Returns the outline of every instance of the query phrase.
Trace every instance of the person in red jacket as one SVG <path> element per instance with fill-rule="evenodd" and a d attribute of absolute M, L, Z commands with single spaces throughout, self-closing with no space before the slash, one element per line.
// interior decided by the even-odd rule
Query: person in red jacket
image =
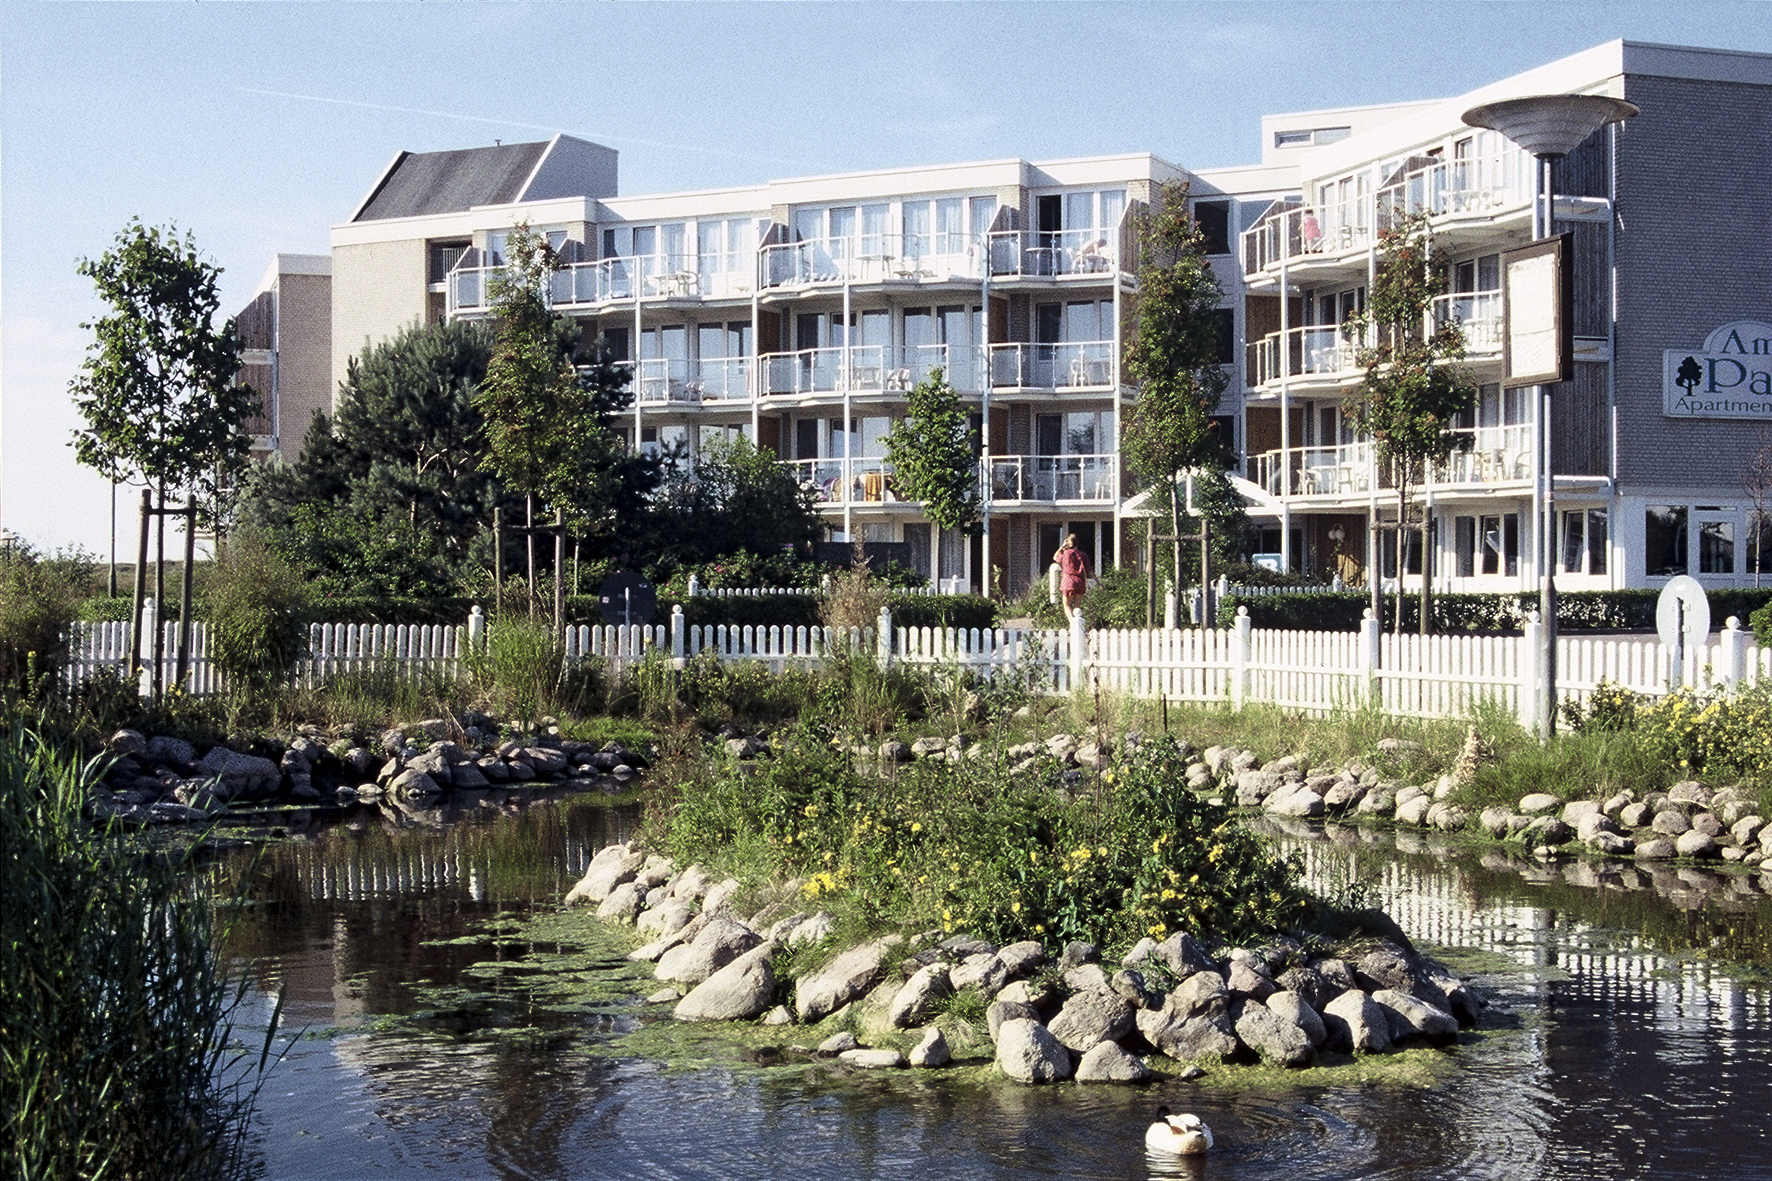
<path fill-rule="evenodd" d="M 1087 582 L 1091 574 L 1090 565 L 1087 555 L 1076 546 L 1075 534 L 1068 534 L 1052 559 L 1060 567 L 1060 589 L 1067 616 L 1077 609 L 1087 588 Z"/>

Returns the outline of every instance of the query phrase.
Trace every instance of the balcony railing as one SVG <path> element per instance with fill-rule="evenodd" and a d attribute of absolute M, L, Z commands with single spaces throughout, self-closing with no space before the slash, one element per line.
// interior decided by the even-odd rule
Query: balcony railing
<path fill-rule="evenodd" d="M 890 487 L 891 466 L 882 459 L 863 457 L 794 460 L 789 462 L 802 486 L 812 488 L 819 503 L 828 504 L 874 504 L 897 503 L 899 499 Z"/>
<path fill-rule="evenodd" d="M 748 358 L 707 359 L 698 363 L 676 358 L 648 358 L 636 363 L 630 360 L 613 362 L 617 368 L 629 371 L 635 398 L 643 406 L 693 405 L 711 402 L 748 400 L 751 396 L 749 378 L 752 366 Z"/>
<path fill-rule="evenodd" d="M 915 235 L 866 234 L 774 244 L 762 247 L 760 262 L 762 288 L 978 278 L 981 274 L 975 242 L 963 234 L 945 232 Z"/>
<path fill-rule="evenodd" d="M 707 295 L 711 297 L 749 294 L 749 272 L 721 273 L 720 281 L 704 288 L 703 275 L 685 255 L 657 255 L 569 263 L 549 276 L 548 295 L 550 304 L 556 307 L 581 306 L 633 300 L 637 292 L 641 298 Z M 459 267 L 449 273 L 445 286 L 447 308 L 450 315 L 489 311 L 492 282 L 505 268 L 497 266 Z"/>
<path fill-rule="evenodd" d="M 754 367 L 751 359 L 743 357 L 704 359 L 699 363 L 700 399 L 705 402 L 748 400 L 752 396 L 751 375 Z"/>
<path fill-rule="evenodd" d="M 1272 333 L 1249 346 L 1247 368 L 1249 383 L 1257 387 L 1278 382 L 1282 376 L 1350 377 L 1360 372 L 1358 355 L 1362 346 L 1360 338 L 1353 336 L 1345 326 L 1317 326 L 1290 329 L 1283 333 Z"/>
<path fill-rule="evenodd" d="M 1047 232 L 1001 231 L 989 234 L 990 273 L 995 277 L 1051 277 L 1113 273 L 1119 269 L 1118 229 L 1085 229 Z"/>
<path fill-rule="evenodd" d="M 1117 383 L 1115 348 L 1112 341 L 994 344 L 989 348 L 991 385 L 994 389 L 1013 388 L 1053 391 L 1077 389 L 1113 389 Z"/>
<path fill-rule="evenodd" d="M 1499 352 L 1502 342 L 1502 296 L 1500 291 L 1439 295 L 1433 300 L 1432 311 L 1436 330 L 1454 321 L 1462 328 L 1466 354 L 1485 355 Z"/>
<path fill-rule="evenodd" d="M 1086 502 L 1112 502 L 1117 498 L 1116 456 L 1111 454 L 1082 454 L 1078 455 L 1018 455 L 994 456 L 982 462 L 988 465 L 990 495 L 993 501 Z"/>
<path fill-rule="evenodd" d="M 1531 426 L 1520 424 L 1503 426 L 1468 428 L 1453 432 L 1468 439 L 1468 446 L 1452 454 L 1436 475 L 1436 481 L 1448 483 L 1489 483 L 1530 479 L 1532 473 Z"/>
<path fill-rule="evenodd" d="M 958 392 L 976 391 L 975 350 L 939 345 L 900 346 L 854 345 L 766 354 L 761 358 L 765 375 L 764 394 L 793 395 L 859 393 L 907 393 L 937 368 L 944 368 L 949 384 Z"/>
<path fill-rule="evenodd" d="M 1372 450 L 1370 442 L 1359 442 L 1332 446 L 1300 447 L 1273 450 L 1250 457 L 1251 479 L 1271 495 L 1280 496 L 1283 490 L 1283 473 L 1290 472 L 1290 488 L 1294 495 L 1350 495 L 1371 490 Z M 1378 487 L 1387 486 L 1382 478 Z"/>

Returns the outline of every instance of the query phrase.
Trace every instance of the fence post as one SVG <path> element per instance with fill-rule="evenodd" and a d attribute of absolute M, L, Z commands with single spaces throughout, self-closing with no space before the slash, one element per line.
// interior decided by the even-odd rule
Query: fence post
<path fill-rule="evenodd" d="M 1072 613 L 1070 635 L 1071 644 L 1070 661 L 1070 676 L 1071 688 L 1073 692 L 1084 686 L 1084 672 L 1088 654 L 1088 640 L 1087 625 L 1081 610 Z"/>
<path fill-rule="evenodd" d="M 1745 662 L 1747 633 L 1743 631 L 1739 617 L 1729 616 L 1719 637 L 1718 667 L 1715 671 L 1719 681 L 1726 689 L 1732 689 L 1744 680 L 1746 668 Z"/>
<path fill-rule="evenodd" d="M 889 667 L 891 662 L 893 641 L 891 612 L 888 607 L 882 606 L 877 622 L 876 650 L 878 666 L 883 670 Z"/>
<path fill-rule="evenodd" d="M 1059 589 L 1059 567 L 1055 562 L 1049 566 L 1047 579 L 1048 587 L 1048 598 L 1050 603 L 1056 604 L 1062 602 Z"/>
<path fill-rule="evenodd" d="M 691 598 L 696 597 L 700 591 L 700 586 L 698 574 L 692 573 L 688 578 L 687 597 Z"/>
<path fill-rule="evenodd" d="M 1232 675 L 1231 690 L 1233 710 L 1240 711 L 1247 698 L 1250 686 L 1250 668 L 1252 661 L 1252 623 L 1246 606 L 1239 606 L 1235 620 L 1232 659 Z"/>
<path fill-rule="evenodd" d="M 1519 707 L 1519 719 L 1523 728 L 1535 733 L 1541 730 L 1539 703 L 1543 680 L 1541 673 L 1542 644 L 1540 614 L 1535 610 L 1528 613 L 1520 642 L 1523 646 L 1519 672 L 1521 677 Z"/>
<path fill-rule="evenodd" d="M 486 617 L 482 607 L 476 604 L 471 607 L 467 622 L 467 632 L 468 644 L 470 652 L 479 652 L 484 644 L 486 632 Z"/>
<path fill-rule="evenodd" d="M 141 620 L 141 635 L 145 641 L 140 648 L 141 655 L 139 695 L 151 698 L 153 694 L 154 672 L 154 648 L 151 641 L 159 625 L 157 600 L 152 596 L 146 596 L 142 599 Z"/>
<path fill-rule="evenodd" d="M 1370 607 L 1364 610 L 1360 625 L 1360 649 L 1363 669 L 1366 681 L 1366 693 L 1368 701 L 1375 705 L 1381 704 L 1381 686 L 1378 674 L 1381 663 L 1381 626 Z"/>
<path fill-rule="evenodd" d="M 670 624 L 671 655 L 676 666 L 680 668 L 685 655 L 685 618 L 682 605 L 673 605 Z"/>

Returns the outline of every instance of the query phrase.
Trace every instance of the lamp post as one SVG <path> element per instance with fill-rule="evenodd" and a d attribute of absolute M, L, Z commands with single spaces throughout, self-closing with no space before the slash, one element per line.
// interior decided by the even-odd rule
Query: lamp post
<path fill-rule="evenodd" d="M 1532 155 L 1536 163 L 1533 241 L 1550 237 L 1554 206 L 1554 162 L 1570 153 L 1599 128 L 1634 117 L 1640 110 L 1634 103 L 1604 95 L 1557 94 L 1520 97 L 1481 105 L 1466 111 L 1461 118 L 1467 126 L 1495 130 Z M 1535 386 L 1534 402 L 1538 444 L 1534 449 L 1534 489 L 1542 489 L 1542 516 L 1538 523 L 1539 543 L 1535 550 L 1541 576 L 1542 660 L 1545 680 L 1539 721 L 1542 735 L 1548 739 L 1555 731 L 1557 680 L 1557 593 L 1554 575 L 1557 521 L 1554 494 L 1554 468 L 1551 458 L 1551 419 L 1548 385 Z"/>

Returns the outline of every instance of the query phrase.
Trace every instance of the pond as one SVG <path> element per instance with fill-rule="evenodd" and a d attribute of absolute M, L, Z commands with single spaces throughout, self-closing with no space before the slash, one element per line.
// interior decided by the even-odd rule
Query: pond
<path fill-rule="evenodd" d="M 657 1178 L 928 1177 L 1498 1178 L 1772 1178 L 1771 903 L 1757 878 L 1510 861 L 1488 846 L 1299 826 L 1273 832 L 1320 888 L 1360 888 L 1492 997 L 1480 1031 L 1395 1077 L 1257 1073 L 1135 1088 L 1023 1087 L 986 1081 L 978 1071 L 858 1073 L 778 1052 L 795 1030 L 739 1046 L 639 1014 L 651 981 L 620 959 L 625 946 L 575 917 L 555 948 L 500 932 L 500 918 L 551 911 L 597 849 L 634 831 L 639 809 L 580 798 L 517 805 L 492 792 L 459 814 L 396 818 L 361 809 L 349 822 L 229 860 L 252 880 L 253 903 L 236 924 L 228 949 L 251 963 L 254 1015 L 267 1012 L 266 990 L 284 989 L 286 1030 L 305 1030 L 269 1078 L 253 1135 L 266 1177 Z M 1141 1136 L 1159 1103 L 1201 1114 L 1219 1139 L 1214 1154 L 1181 1163 L 1146 1158 Z M 570 951 L 583 972 L 528 986 L 551 953 Z"/>

